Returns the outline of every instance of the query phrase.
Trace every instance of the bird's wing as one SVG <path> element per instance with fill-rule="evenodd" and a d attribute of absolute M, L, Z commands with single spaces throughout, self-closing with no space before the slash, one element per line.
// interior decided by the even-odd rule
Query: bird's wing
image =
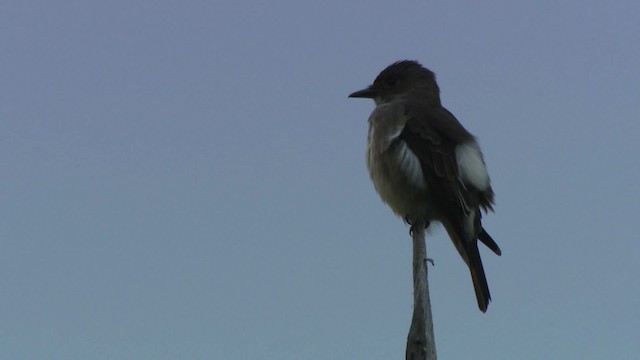
<path fill-rule="evenodd" d="M 416 107 L 406 106 L 407 122 L 400 137 L 415 154 L 421 163 L 423 173 L 426 180 L 430 195 L 437 204 L 440 219 L 450 236 L 455 246 L 469 267 L 479 307 L 484 313 L 491 298 L 476 240 L 481 241 L 497 254 L 501 254 L 499 247 L 481 226 L 479 206 L 484 206 L 484 201 L 490 205 L 490 198 L 485 199 L 479 189 L 467 188 L 460 177 L 456 154 L 456 146 L 474 141 L 473 135 L 468 132 L 450 112 L 441 107 Z M 473 234 L 468 234 L 468 222 L 472 222 Z M 489 187 L 489 194 L 493 195 Z"/>
<path fill-rule="evenodd" d="M 473 198 L 460 178 L 455 149 L 457 145 L 474 140 L 473 135 L 469 133 L 451 113 L 442 107 L 425 107 L 406 105 L 407 122 L 400 137 L 415 154 L 418 158 L 422 166 L 422 170 L 429 187 L 434 190 L 429 192 L 434 196 L 440 205 L 448 208 L 448 212 L 454 212 L 456 216 L 466 216 L 477 207 L 477 199 Z"/>

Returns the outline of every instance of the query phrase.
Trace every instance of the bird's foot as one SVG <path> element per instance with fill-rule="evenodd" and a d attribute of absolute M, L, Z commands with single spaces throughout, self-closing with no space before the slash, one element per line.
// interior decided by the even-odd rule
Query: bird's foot
<path fill-rule="evenodd" d="M 413 236 L 415 230 L 415 226 L 420 222 L 418 220 L 412 219 L 409 215 L 405 215 L 403 219 L 405 223 L 409 224 L 410 226 L 410 232 L 409 230 L 410 236 L 414 237 Z M 429 221 L 425 221 L 424 224 L 424 229 L 428 228 L 428 227 L 430 223 Z"/>

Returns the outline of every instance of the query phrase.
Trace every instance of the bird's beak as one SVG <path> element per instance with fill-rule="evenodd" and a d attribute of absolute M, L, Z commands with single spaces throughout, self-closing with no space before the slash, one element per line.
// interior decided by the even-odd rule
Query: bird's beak
<path fill-rule="evenodd" d="M 353 93 L 348 96 L 350 98 L 375 98 L 377 95 L 377 91 L 373 89 L 373 85 L 368 87 L 362 90 L 357 91 Z"/>

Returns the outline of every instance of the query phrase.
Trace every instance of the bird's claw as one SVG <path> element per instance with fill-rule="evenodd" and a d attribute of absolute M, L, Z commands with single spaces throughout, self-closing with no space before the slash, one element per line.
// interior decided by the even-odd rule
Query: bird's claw
<path fill-rule="evenodd" d="M 410 226 L 410 232 L 409 230 L 410 236 L 414 237 L 413 236 L 415 229 L 415 225 L 420 222 L 409 217 L 409 215 L 405 215 L 403 219 L 405 223 L 409 224 Z M 425 221 L 424 228 L 425 229 L 427 229 L 430 223 L 429 221 Z"/>

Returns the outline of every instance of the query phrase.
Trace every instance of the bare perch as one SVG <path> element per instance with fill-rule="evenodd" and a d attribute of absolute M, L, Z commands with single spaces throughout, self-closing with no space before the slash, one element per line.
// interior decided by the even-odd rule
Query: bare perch
<path fill-rule="evenodd" d="M 429 294 L 427 260 L 425 237 L 425 223 L 417 222 L 412 225 L 413 257 L 414 302 L 412 321 L 407 340 L 406 360 L 437 360 L 430 300 Z"/>

